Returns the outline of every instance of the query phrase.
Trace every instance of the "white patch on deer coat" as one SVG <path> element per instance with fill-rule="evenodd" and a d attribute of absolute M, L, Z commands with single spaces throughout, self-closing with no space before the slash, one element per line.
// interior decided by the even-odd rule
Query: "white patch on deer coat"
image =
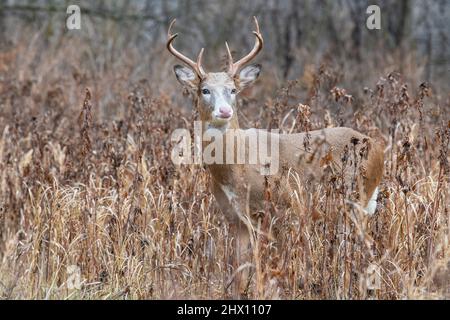
<path fill-rule="evenodd" d="M 221 189 L 226 196 L 229 202 L 232 203 L 234 199 L 235 201 L 236 195 L 233 191 L 230 186 L 225 185 L 221 184 L 219 184 Z"/>
<path fill-rule="evenodd" d="M 375 212 L 377 206 L 378 188 L 377 186 L 374 191 L 369 201 L 368 202 L 367 206 L 365 209 L 366 213 L 370 215 L 373 215 Z"/>

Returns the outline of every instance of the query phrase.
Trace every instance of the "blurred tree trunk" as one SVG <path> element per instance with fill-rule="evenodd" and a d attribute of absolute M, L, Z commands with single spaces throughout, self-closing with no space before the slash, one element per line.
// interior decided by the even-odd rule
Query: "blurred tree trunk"
<path fill-rule="evenodd" d="M 426 40 L 426 54 L 428 58 L 427 64 L 426 65 L 425 76 L 427 81 L 430 81 L 432 74 L 431 62 L 433 54 L 433 49 L 432 45 L 433 41 L 433 34 L 431 28 L 429 9 L 429 5 L 425 5 L 424 20 L 425 18 L 425 31 L 427 35 Z"/>
<path fill-rule="evenodd" d="M 6 38 L 5 34 L 6 30 L 6 26 L 5 19 L 6 15 L 3 9 L 0 6 L 0 44 L 3 44 L 1 45 L 0 46 L 0 50 L 4 49 L 2 45 L 6 44 Z"/>
<path fill-rule="evenodd" d="M 283 78 L 286 79 L 289 73 L 289 71 L 294 60 L 294 59 L 291 48 L 291 42 L 292 44 L 290 28 L 291 30 L 291 22 L 293 19 L 293 15 L 292 13 L 287 16 L 284 32 L 284 38 L 283 59 Z"/>
<path fill-rule="evenodd" d="M 401 47 L 405 38 L 409 33 L 407 32 L 408 27 L 408 23 L 410 19 L 411 7 L 410 5 L 411 1 L 409 0 L 401 0 L 399 6 L 399 24 L 398 29 L 396 33 L 396 40 L 398 45 Z"/>
<path fill-rule="evenodd" d="M 410 33 L 408 31 L 411 11 L 410 0 L 402 0 L 400 3 L 400 12 L 399 18 L 400 16 L 399 26 L 396 37 L 398 45 L 400 49 L 400 57 L 405 57 L 406 51 L 408 50 L 405 45 L 406 41 L 405 41 L 409 36 Z M 405 67 L 404 62 L 406 61 L 403 59 L 399 59 L 400 63 L 400 71 L 403 75 Z"/>
<path fill-rule="evenodd" d="M 366 1 L 358 1 L 350 0 L 347 2 L 350 12 L 351 18 L 353 22 L 353 29 L 351 34 L 351 38 L 353 47 L 352 56 L 357 62 L 361 61 L 362 37 L 362 28 L 365 28 L 365 22 L 366 16 L 365 14 L 367 6 Z M 329 18 L 332 19 L 332 17 Z"/>
<path fill-rule="evenodd" d="M 407 37 L 408 33 L 409 22 L 411 13 L 411 0 L 399 0 L 388 6 L 386 8 L 382 13 L 382 15 L 385 14 L 388 16 L 387 23 L 387 29 L 394 41 L 393 46 L 399 48 Z M 429 6 L 425 5 L 427 7 Z"/>

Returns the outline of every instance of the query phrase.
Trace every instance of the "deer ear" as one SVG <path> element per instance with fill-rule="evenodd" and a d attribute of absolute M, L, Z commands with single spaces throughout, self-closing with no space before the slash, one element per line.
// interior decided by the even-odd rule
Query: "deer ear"
<path fill-rule="evenodd" d="M 174 71 L 176 76 L 178 80 L 182 85 L 187 87 L 190 88 L 196 88 L 197 86 L 197 77 L 194 71 L 191 69 L 187 67 L 179 65 L 175 65 L 174 67 Z"/>
<path fill-rule="evenodd" d="M 247 66 L 242 69 L 239 74 L 239 78 L 240 84 L 242 87 L 246 87 L 254 82 L 258 77 L 261 71 L 262 67 L 260 64 L 253 64 L 248 66 Z"/>

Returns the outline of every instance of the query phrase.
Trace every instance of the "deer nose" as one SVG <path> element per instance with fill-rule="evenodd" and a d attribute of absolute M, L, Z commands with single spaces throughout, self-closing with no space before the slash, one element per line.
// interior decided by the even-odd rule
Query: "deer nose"
<path fill-rule="evenodd" d="M 220 107 L 219 109 L 220 117 L 223 118 L 230 118 L 232 115 L 232 109 L 228 107 Z"/>

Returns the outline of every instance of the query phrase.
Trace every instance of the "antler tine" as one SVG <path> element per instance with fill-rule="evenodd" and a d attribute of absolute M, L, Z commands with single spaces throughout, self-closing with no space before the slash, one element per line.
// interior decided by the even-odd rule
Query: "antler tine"
<path fill-rule="evenodd" d="M 195 62 L 175 49 L 172 43 L 173 43 L 174 39 L 178 36 L 178 33 L 172 34 L 171 35 L 171 30 L 177 19 L 173 19 L 169 26 L 168 31 L 167 49 L 170 52 L 177 58 L 189 66 L 197 73 L 198 77 L 203 78 L 207 75 L 203 68 L 201 64 L 202 64 L 202 60 L 204 49 L 203 47 L 198 55 L 197 62 Z"/>
<path fill-rule="evenodd" d="M 200 51 L 198 56 L 196 66 L 197 64 L 198 71 L 202 79 L 206 74 L 206 73 L 202 66 L 202 61 L 204 49 L 203 47 Z"/>
<path fill-rule="evenodd" d="M 256 31 L 259 35 L 260 34 L 260 30 L 258 21 L 257 20 L 256 16 L 253 16 L 254 21 L 256 26 Z"/>
<path fill-rule="evenodd" d="M 228 66 L 229 70 L 232 68 L 233 64 L 233 60 L 231 52 L 228 44 L 226 40 L 225 42 L 226 48 L 227 49 L 228 61 Z"/>
<path fill-rule="evenodd" d="M 168 32 L 167 34 L 168 38 L 171 38 L 172 34 L 171 36 L 171 30 L 176 21 L 176 18 L 174 18 L 169 25 Z M 176 33 L 175 36 L 177 35 Z"/>
<path fill-rule="evenodd" d="M 232 76 L 234 76 L 241 67 L 250 61 L 260 52 L 263 47 L 263 39 L 262 35 L 260 31 L 259 25 L 256 17 L 254 16 L 254 20 L 256 28 L 256 31 L 253 31 L 253 33 L 256 37 L 254 46 L 250 53 L 245 56 L 239 60 L 235 63 L 233 63 L 233 60 L 227 42 L 226 44 L 229 60 L 229 68 L 228 73 Z"/>

